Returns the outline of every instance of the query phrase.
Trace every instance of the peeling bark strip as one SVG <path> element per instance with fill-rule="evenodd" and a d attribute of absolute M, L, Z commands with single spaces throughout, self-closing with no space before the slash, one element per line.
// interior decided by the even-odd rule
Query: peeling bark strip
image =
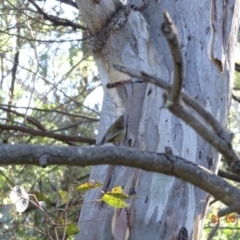
<path fill-rule="evenodd" d="M 120 81 L 112 83 L 109 83 L 105 86 L 108 88 L 113 88 L 123 84 L 129 83 L 132 81 L 130 80 L 126 80 L 124 81 Z"/>
<path fill-rule="evenodd" d="M 112 83 L 109 83 L 105 86 L 108 88 L 112 88 L 117 87 L 121 85 L 131 83 L 131 84 L 138 83 L 144 83 L 144 81 L 140 80 L 132 81 L 131 79 L 129 80 L 120 81 Z"/>
<path fill-rule="evenodd" d="M 130 11 L 131 7 L 128 5 L 127 5 L 123 7 L 118 11 L 116 13 L 103 28 L 99 33 L 92 37 L 88 39 L 88 43 L 93 51 L 94 52 L 100 51 L 104 46 L 106 44 L 107 40 L 109 37 L 111 32 L 114 31 L 122 29 L 127 21 Z"/>

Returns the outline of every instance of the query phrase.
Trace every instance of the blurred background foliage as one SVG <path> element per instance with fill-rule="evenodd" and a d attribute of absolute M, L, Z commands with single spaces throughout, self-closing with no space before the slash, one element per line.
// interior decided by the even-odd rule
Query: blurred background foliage
<path fill-rule="evenodd" d="M 102 98 L 98 72 L 85 40 L 87 30 L 76 5 L 73 1 L 27 0 L 9 0 L 0 2 L 1 17 L 0 22 L 0 136 L 2 144 L 14 144 L 67 145 L 84 146 L 95 143 L 96 132 L 100 111 Z M 9 195 L 11 188 L 17 185 L 21 186 L 29 193 L 33 193 L 38 196 L 38 200 L 45 200 L 52 219 L 55 223 L 62 224 L 77 221 L 82 200 L 82 196 L 74 191 L 75 187 L 88 179 L 90 168 L 85 168 L 66 166 L 60 166 L 43 168 L 35 166 L 17 165 L 19 166 L 10 166 L 0 167 L 0 203 L 2 207 L 10 204 Z M 50 239 L 50 236 L 63 240 L 64 233 L 59 226 L 56 234 L 54 226 L 48 221 L 47 225 L 37 208 L 30 204 L 26 212 L 19 214 L 13 213 L 13 217 L 0 226 L 0 239 Z M 63 220 L 62 212 L 55 209 L 67 207 L 58 203 L 62 201 L 61 191 L 66 192 L 69 199 L 67 221 Z M 47 235 L 45 229 L 50 229 Z"/>
<path fill-rule="evenodd" d="M 70 0 L 8 0 L 0 2 L 1 17 L 0 22 L 0 138 L 2 144 L 14 144 L 67 145 L 84 146 L 95 143 L 98 121 L 101 107 L 102 95 L 97 69 L 90 51 L 86 42 L 87 28 L 74 1 Z M 23 165 L 10 166 L 0 167 L 0 214 L 4 214 L 4 218 L 0 218 L 0 239 L 73 239 L 72 235 L 76 229 L 63 228 L 68 224 L 77 222 L 82 200 L 82 195 L 75 192 L 75 187 L 88 179 L 90 169 L 70 166 L 59 166 L 43 168 Z M 45 202 L 48 216 L 43 216 L 40 208 L 30 204 L 25 212 L 20 214 L 11 208 L 9 196 L 12 186 L 21 186 L 29 193 L 33 194 L 40 201 Z M 239 153 L 239 131 L 240 73 L 236 72 L 235 76 L 232 106 L 230 111 L 228 128 L 234 133 L 234 146 Z M 240 239 L 238 216 L 235 213 L 235 221 L 224 218 L 221 221 L 220 227 L 214 239 Z M 207 235 L 215 224 L 212 219 L 223 206 L 216 202 L 211 205 L 204 227 L 202 239 L 207 239 Z M 231 184 L 240 185 L 231 180 Z M 240 55 L 237 60 L 240 65 Z"/>

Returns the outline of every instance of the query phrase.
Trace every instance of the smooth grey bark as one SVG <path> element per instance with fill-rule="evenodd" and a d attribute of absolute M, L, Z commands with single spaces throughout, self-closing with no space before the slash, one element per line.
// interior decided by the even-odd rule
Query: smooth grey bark
<path fill-rule="evenodd" d="M 110 89 L 106 88 L 106 83 L 129 80 L 128 76 L 113 70 L 112 63 L 144 70 L 170 82 L 173 74 L 173 66 L 170 51 L 161 31 L 161 24 L 163 20 L 163 10 L 168 10 L 177 26 L 182 47 L 185 77 L 184 82 L 184 90 L 200 101 L 225 127 L 227 119 L 231 93 L 232 75 L 234 68 L 234 46 L 236 38 L 239 14 L 239 1 L 227 1 L 225 5 L 216 0 L 193 1 L 189 0 L 179 1 L 156 1 L 150 0 L 144 9 L 139 11 L 130 10 L 126 23 L 122 29 L 111 31 L 105 45 L 94 54 L 105 93 L 101 118 L 99 136 L 103 134 L 112 121 L 125 111 L 128 117 L 128 132 L 124 144 L 138 149 L 163 153 L 166 146 L 170 146 L 175 154 L 214 171 L 218 168 L 219 156 L 217 152 L 197 135 L 194 130 L 171 114 L 168 110 L 163 108 L 163 91 L 152 84 L 140 83 L 126 84 Z M 115 210 L 105 205 L 99 209 L 96 203 L 83 204 L 79 221 L 80 232 L 75 239 L 93 240 L 98 239 L 176 239 L 181 229 L 186 228 L 189 239 L 199 239 L 201 233 L 210 195 L 190 184 L 170 176 L 123 167 L 116 167 L 111 180 L 110 188 L 119 185 L 124 186 L 125 191 L 129 194 L 135 192 L 138 198 L 131 201 L 129 209 Z M 81 12 L 93 35 L 101 31 L 111 17 L 121 6 L 120 1 L 92 1 L 76 0 Z M 107 166 L 93 167 L 90 178 L 103 182 L 106 176 Z M 91 202 L 99 197 L 99 193 L 93 191 L 86 194 L 84 202 Z M 141 5 L 141 1 L 131 1 L 131 4 Z"/>

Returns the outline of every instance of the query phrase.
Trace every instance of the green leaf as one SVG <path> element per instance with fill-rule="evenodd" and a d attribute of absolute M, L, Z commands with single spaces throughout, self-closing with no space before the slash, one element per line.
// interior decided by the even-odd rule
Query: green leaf
<path fill-rule="evenodd" d="M 116 198 L 112 196 L 107 193 L 103 195 L 102 200 L 108 204 L 109 205 L 115 208 L 125 208 L 129 206 L 129 204 L 125 203 L 124 200 L 117 198 Z"/>
<path fill-rule="evenodd" d="M 101 187 L 103 184 L 99 182 L 95 181 L 91 181 L 80 185 L 75 188 L 75 190 L 80 192 L 83 191 L 89 191 L 89 190 Z"/>
<path fill-rule="evenodd" d="M 124 208 L 129 206 L 129 204 L 125 203 L 124 199 L 129 199 L 130 197 L 125 193 L 124 192 L 121 186 L 118 186 L 109 191 L 103 195 L 102 200 L 108 204 L 109 205 L 116 208 Z"/>
<path fill-rule="evenodd" d="M 59 190 L 58 193 L 60 197 L 61 203 L 61 205 L 67 203 L 69 197 L 67 192 L 62 190 Z"/>
<path fill-rule="evenodd" d="M 79 229 L 76 224 L 70 223 L 72 224 L 68 224 L 67 227 L 66 232 L 68 236 L 75 235 L 79 233 Z"/>

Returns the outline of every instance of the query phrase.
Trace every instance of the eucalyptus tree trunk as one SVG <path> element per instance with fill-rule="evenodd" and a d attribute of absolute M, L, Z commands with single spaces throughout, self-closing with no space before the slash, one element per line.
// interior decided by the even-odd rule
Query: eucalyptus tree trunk
<path fill-rule="evenodd" d="M 177 26 L 182 49 L 184 69 L 184 90 L 197 99 L 218 118 L 222 125 L 226 126 L 231 96 L 231 89 L 234 66 L 234 47 L 237 31 L 239 12 L 239 0 L 225 1 L 212 0 L 194 1 L 190 0 L 174 1 L 159 1 L 151 0 L 145 1 L 133 0 L 128 2 L 133 7 L 123 6 L 119 0 L 106 0 L 94 1 L 76 0 L 80 10 L 88 26 L 90 35 L 93 36 L 89 41 L 94 53 L 104 91 L 104 97 L 99 130 L 99 140 L 110 125 L 117 117 L 125 112 L 128 128 L 124 145 L 145 151 L 164 152 L 166 146 L 171 147 L 173 153 L 186 159 L 216 172 L 219 161 L 219 154 L 192 129 L 183 122 L 174 116 L 166 109 L 162 108 L 164 103 L 163 97 L 164 91 L 149 83 L 143 83 L 136 79 L 131 79 L 128 75 L 115 71 L 112 64 L 117 64 L 145 71 L 170 82 L 173 74 L 173 65 L 170 51 L 161 31 L 161 25 L 163 21 L 163 11 L 167 10 Z M 116 210 L 106 205 L 100 206 L 92 201 L 99 199 L 99 192 L 91 191 L 86 194 L 79 221 L 80 232 L 75 239 L 88 240 L 159 239 L 191 239 L 199 239 L 208 205 L 209 199 L 209 194 L 184 181 L 168 176 L 125 167 L 118 166 L 114 169 L 109 188 L 121 185 L 128 194 L 136 194 L 137 198 L 131 200 L 128 209 Z M 90 178 L 104 183 L 108 170 L 108 166 L 93 167 Z M 112 88 L 107 87 L 107 83 L 113 83 L 131 80 L 131 83 L 117 84 Z"/>

